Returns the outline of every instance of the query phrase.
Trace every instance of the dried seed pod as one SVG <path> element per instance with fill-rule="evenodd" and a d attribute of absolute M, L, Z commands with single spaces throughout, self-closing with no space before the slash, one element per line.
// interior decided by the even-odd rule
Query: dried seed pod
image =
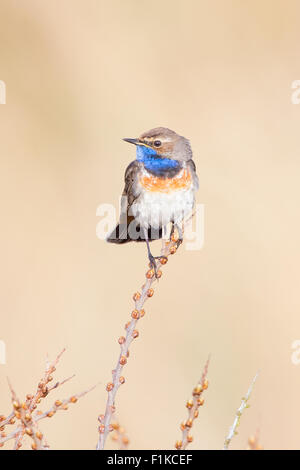
<path fill-rule="evenodd" d="M 127 363 L 127 359 L 123 354 L 120 358 L 119 362 L 121 365 L 125 365 Z"/>
<path fill-rule="evenodd" d="M 111 382 L 109 382 L 106 387 L 106 390 L 109 392 L 114 388 L 114 384 Z"/>
<path fill-rule="evenodd" d="M 136 301 L 137 301 L 141 298 L 141 294 L 138 292 L 136 292 L 133 296 L 133 300 Z"/>
<path fill-rule="evenodd" d="M 133 310 L 131 314 L 132 318 L 137 319 L 141 318 L 140 317 L 140 313 L 139 311 L 135 309 L 136 310 Z"/>
<path fill-rule="evenodd" d="M 146 276 L 147 279 L 152 279 L 154 275 L 154 271 L 155 270 L 151 269 L 147 271 Z"/>
<path fill-rule="evenodd" d="M 208 388 L 208 381 L 209 380 L 205 379 L 202 385 L 204 391 L 205 390 Z"/>
<path fill-rule="evenodd" d="M 193 403 L 194 404 L 192 399 L 191 398 L 188 402 L 187 400 L 186 406 L 189 410 L 190 409 L 193 407 Z"/>
<path fill-rule="evenodd" d="M 176 441 L 175 446 L 176 449 L 179 450 L 182 448 L 182 441 L 178 440 L 180 441 Z"/>
<path fill-rule="evenodd" d="M 193 423 L 192 419 L 188 419 L 185 424 L 186 427 L 191 428 L 193 424 Z"/>
<path fill-rule="evenodd" d="M 105 431 L 105 426 L 102 424 L 101 424 L 98 429 L 99 431 L 99 433 L 103 434 Z"/>
<path fill-rule="evenodd" d="M 203 390 L 202 386 L 200 384 L 196 386 L 193 391 L 193 395 L 195 396 L 200 395 L 200 394 Z"/>

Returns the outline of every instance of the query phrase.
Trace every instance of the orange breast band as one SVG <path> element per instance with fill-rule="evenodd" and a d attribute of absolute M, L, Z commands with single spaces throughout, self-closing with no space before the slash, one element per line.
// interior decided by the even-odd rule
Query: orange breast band
<path fill-rule="evenodd" d="M 140 178 L 140 184 L 147 190 L 153 192 L 169 193 L 170 192 L 182 189 L 186 189 L 190 187 L 191 183 L 191 174 L 185 168 L 183 172 L 180 176 L 169 178 L 163 178 L 152 176 L 144 176 Z"/>

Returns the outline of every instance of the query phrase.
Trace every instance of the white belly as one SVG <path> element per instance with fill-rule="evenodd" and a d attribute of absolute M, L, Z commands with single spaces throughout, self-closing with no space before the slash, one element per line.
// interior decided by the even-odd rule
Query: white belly
<path fill-rule="evenodd" d="M 155 228 L 165 227 L 170 222 L 179 223 L 192 212 L 194 204 L 194 192 L 192 184 L 188 189 L 182 189 L 168 193 L 164 193 L 144 190 L 139 197 L 131 207 L 132 214 L 139 223 L 141 227 L 146 228 L 152 227 Z"/>

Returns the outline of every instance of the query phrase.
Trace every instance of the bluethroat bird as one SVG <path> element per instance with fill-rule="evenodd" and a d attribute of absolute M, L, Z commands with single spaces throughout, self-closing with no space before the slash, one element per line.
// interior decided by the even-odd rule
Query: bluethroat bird
<path fill-rule="evenodd" d="M 158 127 L 144 133 L 138 138 L 127 138 L 123 140 L 136 146 L 136 160 L 130 163 L 125 172 L 125 185 L 121 202 L 121 213 L 119 223 L 106 240 L 111 243 L 121 244 L 133 241 L 141 241 L 146 242 L 150 264 L 156 273 L 156 259 L 161 258 L 153 256 L 148 242 L 162 238 L 168 224 L 172 224 L 171 235 L 177 229 L 179 236 L 179 244 L 182 240 L 182 230 L 181 225 L 187 215 L 191 214 L 195 201 L 195 194 L 198 189 L 198 178 L 190 144 L 186 138 L 167 128 Z"/>

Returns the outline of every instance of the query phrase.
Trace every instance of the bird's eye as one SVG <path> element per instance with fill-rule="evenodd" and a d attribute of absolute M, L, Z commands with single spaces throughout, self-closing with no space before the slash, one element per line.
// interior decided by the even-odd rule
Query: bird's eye
<path fill-rule="evenodd" d="M 154 143 L 155 148 L 156 147 L 160 147 L 161 145 L 161 141 L 159 140 L 155 140 Z"/>

